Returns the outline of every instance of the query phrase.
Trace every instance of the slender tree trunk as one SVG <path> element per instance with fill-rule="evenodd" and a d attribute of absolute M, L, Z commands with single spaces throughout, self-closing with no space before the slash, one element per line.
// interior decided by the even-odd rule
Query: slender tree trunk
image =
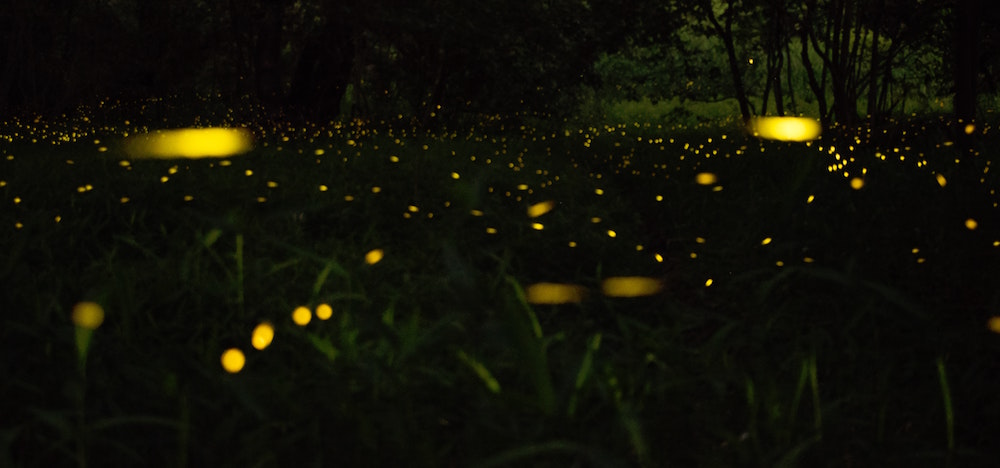
<path fill-rule="evenodd" d="M 785 58 L 787 65 L 785 68 L 787 81 L 787 87 L 789 99 L 790 109 L 793 114 L 797 114 L 798 112 L 797 104 L 795 94 L 795 88 L 793 78 L 791 55 L 791 36 L 785 42 Z"/>
<path fill-rule="evenodd" d="M 878 78 L 880 74 L 879 51 L 880 33 L 881 27 L 880 23 L 876 21 L 872 34 L 872 41 L 870 53 L 869 75 L 867 111 L 869 123 L 874 125 L 880 118 L 880 112 L 878 100 L 879 91 L 878 84 Z M 884 0 L 878 0 L 876 11 L 884 4 Z"/>
<path fill-rule="evenodd" d="M 731 75 L 737 100 L 740 108 L 741 116 L 744 122 L 749 122 L 752 116 L 750 105 L 742 79 L 742 72 L 740 66 L 740 62 L 736 55 L 735 46 L 732 31 L 733 4 L 730 2 L 727 12 L 728 14 L 725 19 L 725 26 L 721 25 L 711 9 L 711 5 L 708 6 L 705 15 L 712 25 L 716 32 L 722 40 L 726 51 Z"/>
<path fill-rule="evenodd" d="M 801 55 L 801 59 L 808 78 L 809 84 L 817 101 L 821 122 L 824 127 L 829 126 L 829 118 L 825 87 L 817 78 L 809 54 L 809 48 L 811 32 L 811 25 L 807 22 L 800 31 L 800 40 L 802 44 Z"/>
<path fill-rule="evenodd" d="M 777 64 L 775 68 L 773 77 L 776 108 L 776 112 L 778 116 L 784 116 L 785 114 L 783 92 L 781 82 L 781 71 L 783 64 L 783 59 L 779 49 L 776 53 L 776 58 Z"/>

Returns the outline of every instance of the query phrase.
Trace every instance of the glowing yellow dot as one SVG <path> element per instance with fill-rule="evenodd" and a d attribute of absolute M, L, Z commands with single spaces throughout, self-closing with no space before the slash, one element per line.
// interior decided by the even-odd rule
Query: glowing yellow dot
<path fill-rule="evenodd" d="M 941 187 L 945 187 L 947 183 L 947 181 L 945 177 L 941 174 L 936 174 L 936 179 L 938 183 Z"/>
<path fill-rule="evenodd" d="M 617 234 L 614 230 L 608 230 L 607 233 L 608 236 L 614 238 L 618 235 Z"/>
<path fill-rule="evenodd" d="M 499 231 L 495 228 L 491 227 L 487 227 L 485 231 L 489 234 L 495 234 Z"/>
<path fill-rule="evenodd" d="M 858 177 L 853 177 L 850 182 L 850 187 L 851 185 L 852 189 L 857 190 L 861 189 L 864 185 L 864 180 Z"/>
<path fill-rule="evenodd" d="M 971 135 L 975 130 L 975 125 L 970 123 L 971 124 L 967 124 L 964 128 L 964 132 L 968 135 Z"/>
<path fill-rule="evenodd" d="M 274 336 L 274 326 L 269 322 L 264 321 L 256 326 L 252 333 L 251 342 L 253 347 L 258 350 L 262 350 L 268 347 L 272 343 Z"/>
<path fill-rule="evenodd" d="M 221 364 L 226 371 L 230 373 L 237 373 L 241 371 L 245 364 L 245 356 L 243 352 L 236 348 L 230 348 L 223 353 L 221 357 Z"/>
<path fill-rule="evenodd" d="M 522 191 L 525 190 L 526 190 L 530 187 L 526 184 L 519 184 L 517 187 L 517 189 Z"/>
<path fill-rule="evenodd" d="M 344 200 L 349 202 L 354 200 L 355 198 L 354 196 L 350 195 L 345 195 L 344 198 Z"/>
<path fill-rule="evenodd" d="M 815 197 L 813 196 L 815 195 L 809 195 L 807 199 L 806 203 L 809 204 L 813 202 Z"/>
<path fill-rule="evenodd" d="M 661 195 L 656 195 L 655 199 L 659 202 L 663 200 L 663 196 Z"/>
<path fill-rule="evenodd" d="M 480 210 L 476 209 L 470 210 L 470 212 L 472 216 L 480 217 L 484 215 L 484 212 Z"/>
<path fill-rule="evenodd" d="M 700 244 L 704 244 L 706 241 L 706 239 L 702 237 L 696 237 L 695 239 L 696 243 Z"/>
<path fill-rule="evenodd" d="M 130 199 L 129 197 L 121 197 L 119 201 L 120 201 L 121 204 L 129 203 Z"/>
<path fill-rule="evenodd" d="M 660 280 L 654 278 L 644 277 L 610 277 L 602 281 L 602 291 L 606 296 L 617 297 L 636 297 L 653 295 L 660 291 L 662 284 Z"/>
<path fill-rule="evenodd" d="M 710 278 L 706 280 L 705 285 L 707 287 L 708 287 L 712 286 L 713 282 L 713 280 L 714 279 Z"/>
<path fill-rule="evenodd" d="M 390 161 L 394 163 L 398 163 L 400 160 L 401 159 L 397 156 L 393 155 L 389 157 Z"/>
<path fill-rule="evenodd" d="M 780 267 L 784 266 L 784 262 L 780 260 L 778 261 L 776 261 L 775 264 L 776 266 Z"/>
<path fill-rule="evenodd" d="M 599 217 L 593 217 L 590 219 L 591 223 L 596 224 L 600 223 L 603 220 Z"/>
<path fill-rule="evenodd" d="M 322 184 L 320 185 L 319 186 L 319 191 L 323 192 L 328 191 L 328 186 Z"/>
<path fill-rule="evenodd" d="M 598 188 L 593 192 L 598 195 L 603 195 L 604 193 L 603 189 L 599 188 Z"/>
<path fill-rule="evenodd" d="M 249 169 L 248 169 L 244 171 L 245 176 L 249 176 L 248 177 L 253 175 L 253 171 Z"/>
<path fill-rule="evenodd" d="M 103 309 L 99 304 L 92 302 L 79 302 L 73 308 L 71 318 L 74 324 L 79 327 L 90 330 L 94 330 L 102 324 L 105 314 Z"/>
<path fill-rule="evenodd" d="M 538 304 L 557 304 L 575 302 L 580 302 L 584 295 L 585 290 L 580 286 L 572 284 L 546 283 L 537 283 L 528 286 L 525 290 L 526 299 L 529 303 Z"/>
<path fill-rule="evenodd" d="M 457 180 L 461 177 L 460 176 L 459 173 L 455 172 L 452 172 L 451 174 L 451 178 Z"/>
<path fill-rule="evenodd" d="M 656 253 L 655 255 L 654 253 L 654 258 L 658 263 L 662 263 L 664 259 L 664 258 L 660 253 Z"/>
<path fill-rule="evenodd" d="M 771 243 L 772 239 L 773 238 L 768 237 L 766 238 L 765 238 L 761 241 L 761 245 L 767 245 Z"/>
<path fill-rule="evenodd" d="M 323 155 L 325 152 L 325 150 L 323 149 L 317 149 L 314 151 L 314 155 L 319 156 Z"/>
<path fill-rule="evenodd" d="M 332 317 L 333 309 L 329 304 L 323 303 L 317 306 L 315 312 L 317 318 L 321 320 L 327 320 Z"/>
<path fill-rule="evenodd" d="M 300 326 L 304 326 L 308 324 L 311 320 L 312 314 L 308 307 L 303 306 L 299 306 L 293 310 L 292 317 L 293 322 Z"/>
<path fill-rule="evenodd" d="M 252 145 L 252 137 L 246 129 L 215 128 L 190 128 L 184 129 L 161 131 L 137 136 L 127 141 L 125 145 L 126 152 L 132 157 L 139 158 L 170 158 L 183 157 L 188 158 L 221 157 L 248 152 Z"/>
<path fill-rule="evenodd" d="M 703 172 L 696 175 L 696 183 L 703 185 L 711 185 L 717 182 L 717 176 L 713 173 Z"/>
<path fill-rule="evenodd" d="M 276 188 L 278 185 L 278 183 L 273 181 L 267 181 L 266 185 L 270 188 Z"/>
<path fill-rule="evenodd" d="M 531 224 L 531 227 L 536 230 L 542 230 L 544 229 L 544 225 L 536 222 Z"/>
<path fill-rule="evenodd" d="M 574 248 L 578 245 L 577 244 L 575 241 L 569 241 L 568 244 L 569 247 Z"/>
<path fill-rule="evenodd" d="M 122 167 L 128 167 L 130 166 L 130 162 L 127 160 L 122 160 L 117 164 Z"/>
<path fill-rule="evenodd" d="M 534 218 L 545 214 L 552 210 L 555 206 L 555 202 L 550 200 L 532 205 L 528 207 L 527 212 L 528 217 Z"/>
<path fill-rule="evenodd" d="M 418 207 L 414 205 L 409 205 L 408 207 L 408 211 L 415 213 L 419 211 L 419 207 Z"/>
<path fill-rule="evenodd" d="M 374 265 L 383 259 L 384 255 L 384 251 L 381 249 L 374 249 L 370 251 L 365 255 L 365 262 L 370 265 Z"/>
<path fill-rule="evenodd" d="M 974 230 L 978 227 L 978 223 L 976 220 L 972 218 L 968 218 L 965 222 L 965 227 L 970 230 Z"/>
<path fill-rule="evenodd" d="M 1000 316 L 992 316 L 988 321 L 988 328 L 992 331 L 996 333 L 1000 333 Z"/>
<path fill-rule="evenodd" d="M 761 138 L 783 141 L 790 141 L 803 142 L 816 139 L 820 136 L 822 130 L 819 122 L 814 119 L 799 117 L 759 117 L 750 122 L 750 126 L 752 133 Z"/>

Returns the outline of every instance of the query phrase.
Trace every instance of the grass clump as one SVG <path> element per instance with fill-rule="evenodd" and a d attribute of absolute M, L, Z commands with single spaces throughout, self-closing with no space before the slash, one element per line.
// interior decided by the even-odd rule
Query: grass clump
<path fill-rule="evenodd" d="M 0 238 L 3 317 L 0 461 L 16 466 L 109 464 L 507 466 L 805 465 L 984 464 L 997 430 L 989 364 L 1000 349 L 986 323 L 999 310 L 1000 236 L 992 161 L 997 130 L 985 125 L 970 146 L 950 143 L 942 133 L 910 131 L 884 144 L 832 136 L 805 144 L 762 142 L 730 129 L 696 126 L 680 130 L 631 122 L 553 131 L 530 128 L 431 133 L 385 124 L 258 128 L 256 148 L 246 156 L 206 160 L 128 160 L 115 142 L 121 128 L 70 138 L 40 130 L 34 144 L 13 136 L 2 147 Z M 84 360 L 70 313 L 84 301 L 102 306 L 105 319 L 89 336 Z M 637 298 L 601 294 L 607 278 L 638 277 L 658 286 Z M 560 304 L 537 303 L 530 288 L 541 283 L 567 285 L 582 299 Z M 246 361 L 236 374 L 224 371 L 219 358 L 229 348 L 241 349 Z M 273 326 L 273 342 L 260 351 L 251 346 L 251 332 L 264 322 Z M 293 322 L 292 312 L 303 305 L 310 311 L 308 324 Z M 321 303 L 333 310 L 328 318 L 316 316 Z M 551 211 L 528 215 L 540 203 Z"/>

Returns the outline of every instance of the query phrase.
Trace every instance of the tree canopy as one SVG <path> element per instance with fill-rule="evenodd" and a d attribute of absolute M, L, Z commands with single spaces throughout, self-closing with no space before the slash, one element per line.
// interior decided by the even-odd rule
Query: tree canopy
<path fill-rule="evenodd" d="M 144 2 L 137 0 L 9 0 L 0 17 L 0 115 L 21 112 L 63 112 L 76 106 L 114 99 L 212 96 L 226 106 L 248 101 L 287 116 L 324 120 L 351 118 L 382 119 L 403 116 L 425 122 L 451 120 L 486 114 L 559 116 L 576 112 L 581 102 L 596 94 L 612 99 L 736 100 L 743 120 L 755 115 L 795 113 L 810 102 L 824 122 L 853 125 L 866 116 L 875 119 L 923 108 L 910 102 L 953 97 L 955 112 L 967 119 L 976 117 L 977 95 L 996 92 L 998 21 L 989 19 L 996 13 L 979 0 L 806 0 L 709 0 L 689 1 L 533 0 L 464 2 L 457 0 L 282 0 Z"/>

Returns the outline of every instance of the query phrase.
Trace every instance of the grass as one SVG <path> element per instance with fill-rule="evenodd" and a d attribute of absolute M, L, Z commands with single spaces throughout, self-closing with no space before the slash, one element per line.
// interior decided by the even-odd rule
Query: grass
<path fill-rule="evenodd" d="M 667 128 L 637 123 L 552 131 L 492 126 L 466 132 L 428 133 L 397 124 L 257 127 L 257 149 L 225 160 L 127 160 L 119 148 L 121 135 L 143 130 L 136 124 L 81 128 L 70 122 L 7 122 L 0 163 L 2 309 L 0 466 L 120 465 L 321 466 L 336 464 L 375 466 L 837 466 L 988 465 L 999 428 L 994 375 L 1000 340 L 985 324 L 1000 311 L 1000 239 L 995 170 L 997 129 L 978 127 L 971 154 L 932 129 L 912 128 L 879 145 L 827 136 L 807 144 L 758 141 L 728 127 Z M 107 312 L 80 365 L 70 311 L 80 301 L 95 301 Z M 663 287 L 657 294 L 626 298 L 601 294 L 602 280 L 623 276 L 654 278 Z M 586 291 L 583 301 L 555 305 L 534 303 L 526 289 L 542 281 L 575 285 Z M 333 317 L 299 326 L 290 319 L 295 307 L 333 306 Z M 251 332 L 263 321 L 274 325 L 274 343 L 260 352 L 250 346 Z M 246 365 L 234 375 L 221 368 L 220 355 L 234 346 L 245 353 Z M 531 219 L 527 207 L 550 199 L 552 212 Z M 380 262 L 365 262 L 369 251 L 382 250 Z M 700 173 L 715 174 L 715 182 L 697 184 Z"/>

